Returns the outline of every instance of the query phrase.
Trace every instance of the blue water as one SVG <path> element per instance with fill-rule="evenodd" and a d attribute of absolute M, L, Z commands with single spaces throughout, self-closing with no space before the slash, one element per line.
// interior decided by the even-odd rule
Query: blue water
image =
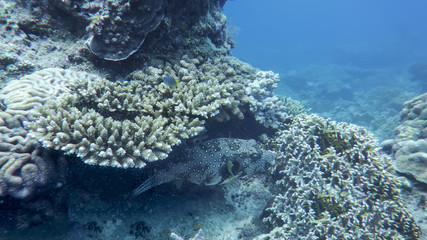
<path fill-rule="evenodd" d="M 230 33 L 237 44 L 232 51 L 234 56 L 262 70 L 271 70 L 280 74 L 281 80 L 276 90 L 277 94 L 291 97 L 300 101 L 314 113 L 340 121 L 344 121 L 364 126 L 375 133 L 381 139 L 393 137 L 393 129 L 398 123 L 398 116 L 404 102 L 422 93 L 427 91 L 427 23 L 427 2 L 422 0 L 407 1 L 387 0 L 316 1 L 312 0 L 295 1 L 283 0 L 236 0 L 225 3 L 224 11 L 228 20 Z"/>
<path fill-rule="evenodd" d="M 276 70 L 299 67 L 311 64 L 327 63 L 346 64 L 352 64 L 365 67 L 396 67 L 418 61 L 427 61 L 427 26 L 426 1 L 420 0 L 403 1 L 399 0 L 378 0 L 374 1 L 362 0 L 341 1 L 339 0 L 323 1 L 305 0 L 301 1 L 279 0 L 236 0 L 226 2 L 224 10 L 230 25 L 238 26 L 239 32 L 234 38 L 238 46 L 232 51 L 234 55 L 260 68 L 269 68 Z"/>

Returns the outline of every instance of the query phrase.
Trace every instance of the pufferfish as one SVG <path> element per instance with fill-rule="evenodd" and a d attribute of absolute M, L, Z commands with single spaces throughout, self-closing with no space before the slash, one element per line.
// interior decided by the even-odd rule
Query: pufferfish
<path fill-rule="evenodd" d="M 196 146 L 186 148 L 173 157 L 172 161 L 164 165 L 160 169 L 154 170 L 153 174 L 132 192 L 132 196 L 136 196 L 158 185 L 180 179 L 189 181 L 196 184 L 209 186 L 214 185 L 225 184 L 240 176 L 250 175 L 264 171 L 271 165 L 275 163 L 276 154 L 271 151 L 262 149 L 258 143 L 254 140 L 250 140 L 227 138 L 218 138 L 203 142 Z"/>

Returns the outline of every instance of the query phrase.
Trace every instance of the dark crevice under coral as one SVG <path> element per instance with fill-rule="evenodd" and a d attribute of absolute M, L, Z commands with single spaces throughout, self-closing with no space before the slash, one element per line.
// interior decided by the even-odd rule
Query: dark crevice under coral
<path fill-rule="evenodd" d="M 208 119 L 206 126 L 206 135 L 208 139 L 218 138 L 222 137 L 227 138 L 254 139 L 258 139 L 263 134 L 272 135 L 275 131 L 272 129 L 266 128 L 261 124 L 255 120 L 254 115 L 246 113 L 245 115 L 245 119 L 239 119 L 233 116 L 231 119 L 225 122 L 221 122 L 214 119 Z"/>

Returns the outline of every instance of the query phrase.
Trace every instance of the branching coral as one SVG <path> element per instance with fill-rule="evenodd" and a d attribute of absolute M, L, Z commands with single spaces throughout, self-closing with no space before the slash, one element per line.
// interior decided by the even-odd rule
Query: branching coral
<path fill-rule="evenodd" d="M 272 205 L 268 210 L 270 214 L 265 220 L 275 227 L 269 234 L 258 237 L 261 239 L 385 239 L 389 238 L 400 239 L 417 239 L 420 235 L 420 231 L 411 216 L 405 209 L 401 200 L 398 183 L 391 173 L 393 169 L 390 160 L 384 155 L 380 154 L 379 149 L 372 135 L 364 129 L 356 126 L 343 123 L 338 123 L 312 115 L 298 115 L 281 126 L 276 138 L 271 141 L 271 146 L 280 153 L 276 170 L 280 172 L 280 179 L 277 183 L 281 192 L 276 196 Z"/>
<path fill-rule="evenodd" d="M 303 108 L 301 104 L 294 100 L 287 98 L 280 98 L 272 92 L 276 88 L 279 81 L 279 75 L 274 73 L 271 71 L 257 71 L 253 80 L 247 83 L 245 90 L 250 99 L 249 102 L 250 109 L 253 113 L 257 121 L 261 123 L 268 128 L 273 128 L 277 129 L 282 121 L 285 121 L 290 114 L 306 113 L 308 111 Z"/>

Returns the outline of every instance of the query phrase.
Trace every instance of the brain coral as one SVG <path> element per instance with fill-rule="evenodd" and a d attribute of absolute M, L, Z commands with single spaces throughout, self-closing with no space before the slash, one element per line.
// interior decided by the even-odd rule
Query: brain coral
<path fill-rule="evenodd" d="M 275 227 L 270 233 L 258 237 L 258 239 L 418 239 L 420 231 L 411 216 L 405 209 L 401 200 L 398 183 L 391 173 L 393 169 L 387 156 L 381 154 L 372 134 L 362 128 L 353 125 L 326 120 L 317 116 L 301 114 L 292 118 L 286 123 L 281 126 L 276 138 L 271 141 L 272 147 L 279 153 L 277 169 L 279 173 L 277 184 L 281 192 L 275 196 L 274 201 L 268 211 L 270 215 L 264 219 Z"/>
<path fill-rule="evenodd" d="M 50 187 L 57 188 L 63 185 L 65 181 L 65 170 L 67 166 L 65 159 L 54 159 L 45 151 L 41 150 L 40 145 L 36 140 L 32 139 L 27 135 L 27 131 L 23 128 L 22 123 L 23 117 L 18 115 L 13 116 L 5 112 L 0 112 L 0 197 L 9 196 L 19 199 L 27 199 L 35 196 L 38 191 L 42 189 L 46 189 Z"/>
<path fill-rule="evenodd" d="M 395 153 L 395 166 L 397 171 L 413 175 L 418 180 L 427 184 L 427 92 L 404 103 L 404 107 L 401 113 L 401 124 L 395 128 L 396 135 L 393 150 Z"/>

